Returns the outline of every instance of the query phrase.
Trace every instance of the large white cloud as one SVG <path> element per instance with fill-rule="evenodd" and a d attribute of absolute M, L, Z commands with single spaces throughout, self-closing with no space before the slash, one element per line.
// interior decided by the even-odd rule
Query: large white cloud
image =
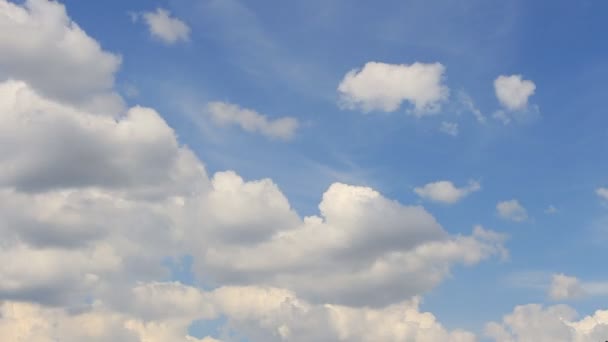
<path fill-rule="evenodd" d="M 452 204 L 457 202 L 472 193 L 480 190 L 481 188 L 479 182 L 474 181 L 470 181 L 468 185 L 460 188 L 456 187 L 451 181 L 439 181 L 435 182 L 429 183 L 421 187 L 416 187 L 413 191 L 422 198 L 437 202 Z"/>
<path fill-rule="evenodd" d="M 269 138 L 276 139 L 289 140 L 293 138 L 299 125 L 298 120 L 292 117 L 281 117 L 273 120 L 264 115 L 252 110 L 239 107 L 238 105 L 222 102 L 210 102 L 207 106 L 207 111 L 211 117 L 214 123 L 222 126 L 233 125 L 238 125 L 244 130 L 248 132 L 261 134 Z"/>
<path fill-rule="evenodd" d="M 512 313 L 505 316 L 501 322 L 492 322 L 487 324 L 485 331 L 487 336 L 498 342 L 549 342 L 558 341 L 569 342 L 573 341 L 580 342 L 593 342 L 605 340 L 608 335 L 608 311 L 597 310 L 593 315 L 577 320 L 577 313 L 567 305 L 559 305 L 544 307 L 538 304 L 529 304 L 515 307 Z"/>
<path fill-rule="evenodd" d="M 438 111 L 441 103 L 448 98 L 449 91 L 444 82 L 445 67 L 439 63 L 390 64 L 378 62 L 367 62 L 362 69 L 353 69 L 346 74 L 338 87 L 340 98 L 340 103 L 343 107 L 351 109 L 359 109 L 365 112 L 378 110 L 388 112 L 396 111 L 405 100 L 413 104 L 415 115 L 420 116 Z"/>
<path fill-rule="evenodd" d="M 371 342 L 380 341 L 440 341 L 463 342 L 476 341 L 472 333 L 461 330 L 450 331 L 443 327 L 431 313 L 420 311 L 418 298 L 394 304 L 383 309 L 357 308 L 335 305 L 315 305 L 299 298 L 291 290 L 263 287 L 222 287 L 209 292 L 175 283 L 147 283 L 138 285 L 130 290 L 129 304 L 133 310 L 121 310 L 98 301 L 85 310 L 70 312 L 60 308 L 50 308 L 25 302 L 7 301 L 0 304 L 0 337 L 12 341 L 45 342 L 59 339 L 66 342 L 87 341 L 108 341 L 125 342 L 148 341 L 152 342 L 195 341 L 208 342 L 224 340 L 224 336 L 197 338 L 188 335 L 187 329 L 192 320 L 226 318 L 228 322 L 228 332 L 237 334 L 235 338 L 225 337 L 227 341 L 238 340 L 238 336 L 245 336 L 254 341 L 278 342 L 333 341 Z"/>
<path fill-rule="evenodd" d="M 120 56 L 102 50 L 98 42 L 91 38 L 75 23 L 67 15 L 64 6 L 54 1 L 42 0 L 28 0 L 21 6 L 4 0 L 0 0 L 0 79 L 12 78 L 26 81 L 37 90 L 43 94 L 62 101 L 79 104 L 98 111 L 116 111 L 122 107 L 122 99 L 113 91 L 114 75 L 121 62 Z"/>
<path fill-rule="evenodd" d="M 123 112 L 111 106 L 91 106 L 100 94 L 112 94 L 115 56 L 106 53 L 67 17 L 64 7 L 54 2 L 34 0 L 18 5 L 0 0 L 0 40 L 13 39 L 4 33 L 34 35 L 30 51 L 12 41 L 21 57 L 44 55 L 40 47 L 49 47 L 49 60 L 34 60 L 33 74 L 9 66 L 19 58 L 2 60 L 0 67 L 12 72 L 0 75 L 0 235 L 0 257 L 7 261 L 0 266 L 0 341 L 198 341 L 186 333 L 192 321 L 226 316 L 232 325 L 254 340 L 321 341 L 325 340 L 398 341 L 405 339 L 471 341 L 471 333 L 444 330 L 431 314 L 420 313 L 414 298 L 439 284 L 456 264 L 472 265 L 491 256 L 504 254 L 504 236 L 476 226 L 471 235 L 451 235 L 422 207 L 399 204 L 372 189 L 337 183 L 328 187 L 319 206 L 319 215 L 301 219 L 272 180 L 245 181 L 233 171 L 219 172 L 209 178 L 201 161 L 187 148 L 155 110 L 136 106 Z M 207 292 L 173 283 L 155 283 L 171 276 L 163 261 L 191 254 L 198 282 L 215 289 Z M 34 72 L 44 62 L 84 81 L 85 87 L 71 89 L 71 82 Z M 53 34 L 37 34 L 38 25 L 48 25 Z M 63 41 L 77 44 L 65 49 Z"/>

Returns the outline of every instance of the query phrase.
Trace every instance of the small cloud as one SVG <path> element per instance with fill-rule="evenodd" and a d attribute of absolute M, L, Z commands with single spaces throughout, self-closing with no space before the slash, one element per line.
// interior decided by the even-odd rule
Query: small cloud
<path fill-rule="evenodd" d="M 429 183 L 421 187 L 414 188 L 414 192 L 420 196 L 421 198 L 436 202 L 451 204 L 455 203 L 472 193 L 480 190 L 481 188 L 479 182 L 474 181 L 470 181 L 468 185 L 460 188 L 457 188 L 451 181 L 436 181 L 438 182 Z"/>
<path fill-rule="evenodd" d="M 500 75 L 494 82 L 495 93 L 503 109 L 498 110 L 492 114 L 493 118 L 501 122 L 505 125 L 510 124 L 513 120 L 521 122 L 530 121 L 539 116 L 539 109 L 537 105 L 528 106 L 529 98 L 535 93 L 536 85 L 530 80 L 523 80 L 521 75 Z"/>
<path fill-rule="evenodd" d="M 390 64 L 378 62 L 369 62 L 361 69 L 354 69 L 348 72 L 338 86 L 341 107 L 349 109 L 357 109 L 367 112 L 377 110 L 387 112 L 393 112 L 399 109 L 404 101 L 410 102 L 414 106 L 413 115 L 420 116 L 439 111 L 442 102 L 448 98 L 449 88 L 443 83 L 445 67 L 439 63 L 428 64 L 424 63 L 404 64 Z"/>
<path fill-rule="evenodd" d="M 514 200 L 503 201 L 498 203 L 496 207 L 499 216 L 504 219 L 511 220 L 516 222 L 520 222 L 524 221 L 528 219 L 528 215 L 526 210 L 517 200 L 513 199 Z"/>
<path fill-rule="evenodd" d="M 495 93 L 502 106 L 509 110 L 514 111 L 527 109 L 529 97 L 534 94 L 536 87 L 532 81 L 528 80 L 523 80 L 521 75 L 509 75 L 511 76 L 500 75 L 494 82 Z"/>
<path fill-rule="evenodd" d="M 597 196 L 601 198 L 602 200 L 607 201 L 608 201 L 608 188 L 600 187 L 601 188 L 597 188 L 595 192 Z"/>
<path fill-rule="evenodd" d="M 459 132 L 459 127 L 458 123 L 453 123 L 445 121 L 441 123 L 439 130 L 444 133 L 455 137 L 458 136 Z"/>
<path fill-rule="evenodd" d="M 555 206 L 551 205 L 550 206 L 546 208 L 544 212 L 547 214 L 555 214 L 559 211 L 558 210 Z"/>
<path fill-rule="evenodd" d="M 247 109 L 234 104 L 222 102 L 210 102 L 207 106 L 207 111 L 215 123 L 222 126 L 233 125 L 237 125 L 247 132 L 255 133 L 259 133 L 269 138 L 288 140 L 292 139 L 299 124 L 298 120 L 292 117 L 284 117 L 272 120 L 265 115 L 259 113 L 253 110 Z"/>
<path fill-rule="evenodd" d="M 580 281 L 575 277 L 567 276 L 563 274 L 553 274 L 551 284 L 548 293 L 550 298 L 557 301 L 562 300 L 578 299 L 585 295 L 585 291 Z"/>
<path fill-rule="evenodd" d="M 141 16 L 144 20 L 148 28 L 151 35 L 166 44 L 174 44 L 180 41 L 189 41 L 190 28 L 182 21 L 172 16 L 168 10 L 159 8 L 154 12 L 145 12 L 141 14 Z M 131 19 L 135 22 L 139 21 L 140 14 L 134 13 L 130 13 Z"/>

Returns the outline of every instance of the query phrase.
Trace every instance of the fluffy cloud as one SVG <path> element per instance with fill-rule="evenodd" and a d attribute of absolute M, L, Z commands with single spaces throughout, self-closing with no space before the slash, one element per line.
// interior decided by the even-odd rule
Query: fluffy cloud
<path fill-rule="evenodd" d="M 361 69 L 354 69 L 348 72 L 338 86 L 341 106 L 351 109 L 359 109 L 365 112 L 377 110 L 387 112 L 396 111 L 404 101 L 410 102 L 414 107 L 413 113 L 419 116 L 438 111 L 440 107 L 441 102 L 447 99 L 449 92 L 448 88 L 443 83 L 445 67 L 439 63 L 391 64 L 376 62 L 369 62 Z"/>
<path fill-rule="evenodd" d="M 498 203 L 496 207 L 499 217 L 517 222 L 521 222 L 528 219 L 528 215 L 526 210 L 517 200 L 513 199 L 514 200 L 503 201 Z"/>
<path fill-rule="evenodd" d="M 572 277 L 561 274 L 553 274 L 551 284 L 549 290 L 549 297 L 554 300 L 563 300 L 579 298 L 586 294 L 579 281 L 576 277 Z"/>
<path fill-rule="evenodd" d="M 457 202 L 472 193 L 480 190 L 481 188 L 480 184 L 475 181 L 470 181 L 468 185 L 460 188 L 456 187 L 451 181 L 438 181 L 437 182 L 429 183 L 421 187 L 415 187 L 414 192 L 425 199 L 437 202 L 452 204 Z"/>
<path fill-rule="evenodd" d="M 98 42 L 91 38 L 75 23 L 67 15 L 64 6 L 54 1 L 40 0 L 28 0 L 21 6 L 4 0 L 0 0 L 0 80 L 8 78 L 24 80 L 38 91 L 46 96 L 65 102 L 77 104 L 101 112 L 114 112 L 122 109 L 122 99 L 113 91 L 114 75 L 121 63 L 121 58 L 114 54 L 103 51 Z"/>
<path fill-rule="evenodd" d="M 545 308 L 537 304 L 530 304 L 515 307 L 511 314 L 504 316 L 502 323 L 492 322 L 486 325 L 485 331 L 487 336 L 498 342 L 539 342 L 562 341 L 592 342 L 605 340 L 608 333 L 608 311 L 596 311 L 594 315 L 585 317 L 580 320 L 576 321 L 576 312 L 570 307 L 563 305 L 558 305 Z"/>
<path fill-rule="evenodd" d="M 180 41 L 189 41 L 190 29 L 183 21 L 171 16 L 169 10 L 159 8 L 154 12 L 144 12 L 142 16 L 148 28 L 151 35 L 166 44 L 174 44 Z"/>
<path fill-rule="evenodd" d="M 217 341 L 210 337 L 199 339 L 187 335 L 188 327 L 194 320 L 227 317 L 230 326 L 254 341 L 290 341 L 331 340 L 376 341 L 427 340 L 472 341 L 471 333 L 445 330 L 430 313 L 420 313 L 416 297 L 439 284 L 456 264 L 472 265 L 490 257 L 505 254 L 503 235 L 476 226 L 470 235 L 450 235 L 422 206 L 407 206 L 387 198 L 371 188 L 335 183 L 323 194 L 318 215 L 301 218 L 272 180 L 246 181 L 231 170 L 208 176 L 202 163 L 188 147 L 179 143 L 175 133 L 155 110 L 137 106 L 124 111 L 111 106 L 90 106 L 100 94 L 110 94 L 118 58 L 105 52 L 67 17 L 64 7 L 54 2 L 31 0 L 20 6 L 0 0 L 0 44 L 13 43 L 6 53 L 49 57 L 29 62 L 63 70 L 62 76 L 93 77 L 92 82 L 73 90 L 70 81 L 21 71 L 6 61 L 19 60 L 0 56 L 0 69 L 12 72 L 0 74 L 0 217 L 0 257 L 7 261 L 0 266 L 0 340 L 15 341 Z M 196 280 L 215 290 L 205 291 L 175 283 L 157 283 L 172 277 L 165 260 L 192 255 Z M 255 119 L 254 130 L 285 136 L 284 125 Z M 13 39 L 22 33 L 33 35 L 36 39 Z"/>
<path fill-rule="evenodd" d="M 383 306 L 406 300 L 429 290 L 445 278 L 454 264 L 472 265 L 493 255 L 504 253 L 503 236 L 477 227 L 470 236 L 451 236 L 420 206 L 406 206 L 386 198 L 372 189 L 336 183 L 328 189 L 319 205 L 320 215 L 301 219 L 272 180 L 245 181 L 234 172 L 218 172 L 209 179 L 203 165 L 188 149 L 177 142 L 175 134 L 154 110 L 138 107 L 131 108 L 121 117 L 98 115 L 42 97 L 24 81 L 7 81 L 0 84 L 2 141 L 0 156 L 0 212 L 6 220 L 0 231 L 4 242 L 0 248 L 2 259 L 17 261 L 0 266 L 0 297 L 13 302 L 31 302 L 70 311 L 86 308 L 91 298 L 102 301 L 118 315 L 132 315 L 119 325 L 127 327 L 123 335 L 172 339 L 185 331 L 196 310 L 187 308 L 187 304 L 171 304 L 189 315 L 180 322 L 164 322 L 159 307 L 143 306 L 130 300 L 141 297 L 145 291 L 130 295 L 127 290 L 139 282 L 148 282 L 168 277 L 161 260 L 186 253 L 194 256 L 195 271 L 200 279 L 218 285 L 266 285 L 288 289 L 316 307 L 329 303 L 356 306 Z M 74 317 L 68 314 L 63 323 L 52 321 L 57 312 L 36 318 L 52 329 L 60 325 L 67 328 L 52 333 L 72 338 L 68 329 Z M 201 303 L 190 293 L 189 303 Z M 75 332 L 74 341 L 82 337 L 85 332 Z"/>
<path fill-rule="evenodd" d="M 498 99 L 502 106 L 509 110 L 522 110 L 527 108 L 529 97 L 534 94 L 536 87 L 532 81 L 528 80 L 523 80 L 521 75 L 512 75 L 508 76 L 502 75 L 495 79 L 494 84 L 495 92 Z"/>
<path fill-rule="evenodd" d="M 223 126 L 230 125 L 237 125 L 247 132 L 255 133 L 259 133 L 269 138 L 275 139 L 288 140 L 292 139 L 299 125 L 297 119 L 290 117 L 284 117 L 272 120 L 266 116 L 255 111 L 248 109 L 242 108 L 237 105 L 223 102 L 212 102 L 207 105 L 207 111 L 215 123 Z"/>
<path fill-rule="evenodd" d="M 245 336 L 251 340 L 272 342 L 337 341 L 369 342 L 376 341 L 442 341 L 461 342 L 476 341 L 472 333 L 460 330 L 449 331 L 442 326 L 430 312 L 420 312 L 418 298 L 392 305 L 382 309 L 358 308 L 335 305 L 314 305 L 299 298 L 292 292 L 282 289 L 263 287 L 223 287 L 208 292 L 176 283 L 148 283 L 139 285 L 131 290 L 133 305 L 147 317 L 143 318 L 135 311 L 118 311 L 113 307 L 97 301 L 89 308 L 73 313 L 60 308 L 49 308 L 34 304 L 11 301 L 3 302 L 0 306 L 0 337 L 12 341 L 52 341 L 59 337 L 63 341 L 100 341 L 134 342 L 139 341 L 162 342 L 184 341 L 193 342 L 219 342 L 220 340 L 210 337 L 199 339 L 188 335 L 187 328 L 193 319 L 214 319 L 222 316 L 228 320 L 227 331 L 238 336 Z"/>

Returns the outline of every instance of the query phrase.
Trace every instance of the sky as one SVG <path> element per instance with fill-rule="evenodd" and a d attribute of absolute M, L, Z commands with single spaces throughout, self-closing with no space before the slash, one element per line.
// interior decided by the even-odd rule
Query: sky
<path fill-rule="evenodd" d="M 313 0 L 303 2 L 226 0 L 102 1 L 0 0 L 0 259 L 0 341 L 230 342 L 287 341 L 495 341 L 499 342 L 608 340 L 608 273 L 605 266 L 608 225 L 608 121 L 605 108 L 608 46 L 605 42 L 607 3 L 602 1 L 390 0 L 375 1 Z"/>

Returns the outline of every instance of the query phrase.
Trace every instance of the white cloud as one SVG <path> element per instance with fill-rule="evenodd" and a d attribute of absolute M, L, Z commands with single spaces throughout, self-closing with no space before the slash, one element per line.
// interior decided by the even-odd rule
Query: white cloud
<path fill-rule="evenodd" d="M 532 81 L 528 80 L 523 80 L 521 75 L 509 75 L 511 76 L 502 75 L 495 79 L 494 84 L 495 92 L 498 99 L 502 106 L 509 110 L 515 111 L 520 110 L 524 110 L 528 105 L 528 98 L 534 94 L 536 87 Z"/>
<path fill-rule="evenodd" d="M 157 8 L 155 12 L 144 12 L 142 15 L 151 35 L 166 44 L 174 44 L 180 41 L 189 41 L 190 29 L 187 24 L 177 18 L 171 16 L 171 14 L 167 9 Z"/>
<path fill-rule="evenodd" d="M 369 188 L 335 183 L 323 194 L 318 215 L 301 218 L 272 180 L 246 181 L 232 171 L 218 172 L 209 178 L 201 161 L 178 141 L 175 133 L 155 110 L 138 106 L 119 112 L 109 106 L 90 106 L 99 94 L 113 94 L 113 75 L 118 65 L 102 66 L 115 56 L 106 53 L 68 18 L 63 7 L 54 2 L 31 0 L 20 6 L 0 0 L 1 40 L 26 31 L 41 41 L 20 38 L 16 44 L 25 58 L 21 44 L 33 43 L 33 55 L 49 58 L 35 61 L 32 73 L 11 73 L 12 80 L 0 79 L 0 218 L 0 259 L 12 261 L 0 264 L 0 341 L 116 341 L 120 342 L 217 341 L 213 338 L 198 339 L 187 334 L 192 321 L 226 317 L 237 330 L 254 341 L 330 341 L 334 340 L 371 341 L 434 340 L 471 341 L 475 338 L 469 332 L 445 330 L 432 314 L 419 312 L 417 297 L 439 284 L 456 264 L 472 265 L 496 255 L 505 255 L 504 236 L 477 226 L 470 235 L 450 235 L 423 207 L 403 205 Z M 216 288 L 209 291 L 156 281 L 172 277 L 164 262 L 186 255 L 192 256 L 196 280 Z M 98 77 L 109 76 L 111 81 L 77 89 L 64 79 L 38 78 L 39 62 L 46 68 L 67 68 L 63 76 L 97 67 Z M 292 132 L 276 121 L 255 121 L 253 130 L 283 138 Z M 55 51 L 55 46 L 76 42 L 76 47 Z M 30 25 L 60 34 L 39 33 L 23 23 Z M 51 47 L 49 56 L 38 45 Z M 80 61 L 69 54 L 86 56 Z"/>
<path fill-rule="evenodd" d="M 0 60 L 0 81 L 12 78 L 25 81 L 43 95 L 65 102 L 85 106 L 90 110 L 115 114 L 123 108 L 122 99 L 113 91 L 114 75 L 121 63 L 121 57 L 102 50 L 98 42 L 91 38 L 75 23 L 67 15 L 64 6 L 54 1 L 40 0 L 28 0 L 21 6 L 4 0 L 0 0 Z"/>
<path fill-rule="evenodd" d="M 602 199 L 608 201 L 608 188 L 599 187 L 601 188 L 597 188 L 595 192 L 596 192 L 596 195 Z"/>
<path fill-rule="evenodd" d="M 265 115 L 249 109 L 242 108 L 237 105 L 223 102 L 212 102 L 207 105 L 207 110 L 214 122 L 220 125 L 237 125 L 247 132 L 258 133 L 270 138 L 277 139 L 288 140 L 293 138 L 299 125 L 297 119 L 290 117 L 283 117 L 272 120 Z"/>
<path fill-rule="evenodd" d="M 426 184 L 422 187 L 416 187 L 413 191 L 422 198 L 437 202 L 452 204 L 457 202 L 472 193 L 481 190 L 481 185 L 475 181 L 470 181 L 468 185 L 460 188 L 456 187 L 452 182 L 444 180 Z"/>
<path fill-rule="evenodd" d="M 553 300 L 563 300 L 574 299 L 579 298 L 585 295 L 585 292 L 580 281 L 576 277 L 572 277 L 561 274 L 553 274 L 551 284 L 549 290 L 549 297 Z"/>
<path fill-rule="evenodd" d="M 369 62 L 361 69 L 354 69 L 348 72 L 338 87 L 341 106 L 351 109 L 359 109 L 365 112 L 377 110 L 388 112 L 396 111 L 401 105 L 403 101 L 409 101 L 414 107 L 413 115 L 420 116 L 438 111 L 442 102 L 448 98 L 449 90 L 443 82 L 445 67 L 439 63 L 427 64 L 423 63 L 405 64 L 389 64 L 377 62 Z"/>
<path fill-rule="evenodd" d="M 526 210 L 517 200 L 513 199 L 514 200 L 503 201 L 498 203 L 496 207 L 499 217 L 517 222 L 521 222 L 528 219 L 528 215 Z"/>
<path fill-rule="evenodd" d="M 515 307 L 512 313 L 506 315 L 500 323 L 494 322 L 488 323 L 485 330 L 486 336 L 497 342 L 541 342 L 564 341 L 593 342 L 605 340 L 608 333 L 608 311 L 596 311 L 594 315 L 588 316 L 576 321 L 577 314 L 571 307 L 563 305 L 557 305 L 544 308 L 538 304 L 529 304 Z"/>
<path fill-rule="evenodd" d="M 559 210 L 553 205 L 548 205 L 550 206 L 546 208 L 544 212 L 547 214 L 555 214 L 559 212 Z"/>
<path fill-rule="evenodd" d="M 440 131 L 446 134 L 453 136 L 458 136 L 459 132 L 459 127 L 458 123 L 446 122 L 445 121 L 441 123 L 440 127 Z"/>

